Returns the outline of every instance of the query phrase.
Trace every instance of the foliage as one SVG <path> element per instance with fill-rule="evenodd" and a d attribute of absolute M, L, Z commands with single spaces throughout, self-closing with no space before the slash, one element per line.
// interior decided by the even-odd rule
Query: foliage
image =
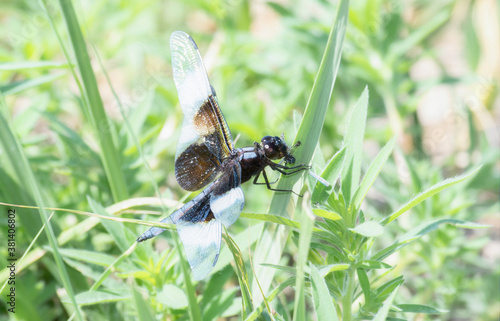
<path fill-rule="evenodd" d="M 17 309 L 14 317 L 1 305 L 0 315 L 15 320 L 101 319 L 120 320 L 212 320 L 217 318 L 295 320 L 420 320 L 445 319 L 497 320 L 500 314 L 498 255 L 491 255 L 497 233 L 488 225 L 498 225 L 499 151 L 493 118 L 498 112 L 498 80 L 484 72 L 490 50 L 481 42 L 483 22 L 476 19 L 481 6 L 475 1 L 391 1 L 387 0 L 266 2 L 197 0 L 188 4 L 175 1 L 43 1 L 5 1 L 0 6 L 0 162 L 0 212 L 16 209 Z M 279 188 L 292 187 L 305 197 L 270 192 L 256 186 L 244 186 L 246 205 L 240 219 L 226 232 L 220 258 L 210 278 L 194 284 L 174 231 L 138 246 L 135 240 L 146 228 L 194 196 L 181 191 L 172 173 L 175 150 L 182 117 L 171 75 L 168 37 L 173 30 L 185 30 L 197 40 L 234 138 L 240 134 L 236 146 L 250 145 L 264 135 L 285 133 L 287 141 L 303 141 L 295 154 L 299 162 L 311 163 L 315 172 L 330 183 L 328 187 L 307 176 L 280 180 Z M 424 98 L 437 91 L 437 96 L 466 92 L 454 102 L 443 102 L 444 126 L 435 128 L 426 121 Z M 443 41 L 460 25 L 466 50 L 452 48 L 463 55 L 459 62 L 441 54 Z M 7 244 L 7 219 L 1 219 L 0 243 Z M 0 269 L 3 299 L 10 270 Z M 7 247 L 1 248 L 0 263 L 7 267 Z M 429 77 L 418 76 L 422 69 L 436 71 Z M 461 67 L 458 73 L 450 65 Z"/>

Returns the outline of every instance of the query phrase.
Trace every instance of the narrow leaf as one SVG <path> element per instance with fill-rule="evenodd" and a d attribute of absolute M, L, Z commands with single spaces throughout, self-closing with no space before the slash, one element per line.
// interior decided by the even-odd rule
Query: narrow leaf
<path fill-rule="evenodd" d="M 394 42 L 392 46 L 389 49 L 387 61 L 393 62 L 397 60 L 409 50 L 425 39 L 430 34 L 445 23 L 450 17 L 450 10 L 441 10 L 424 24 L 414 31 L 409 35 L 405 37 L 403 41 Z"/>
<path fill-rule="evenodd" d="M 87 49 L 87 45 L 84 40 L 73 5 L 72 1 L 59 0 L 63 15 L 76 59 L 78 67 L 85 90 L 82 94 L 86 97 L 88 111 L 95 134 L 99 141 L 102 160 L 105 172 L 115 201 L 120 201 L 127 198 L 128 193 L 123 172 L 118 151 L 113 141 L 109 120 L 104 109 L 103 101 L 100 95 L 95 75 L 90 62 L 90 58 Z"/>
<path fill-rule="evenodd" d="M 276 296 L 289 286 L 290 286 L 296 282 L 296 277 L 292 277 L 288 279 L 281 283 L 271 291 L 271 293 L 267 296 L 265 301 L 269 302 L 273 301 Z M 259 307 L 258 307 L 244 320 L 247 321 L 253 321 L 257 319 L 264 309 L 265 308 L 265 304 L 266 303 L 262 302 Z"/>
<path fill-rule="evenodd" d="M 317 216 L 322 217 L 326 219 L 331 220 L 333 221 L 342 219 L 342 217 L 338 214 L 334 212 L 329 211 L 322 209 L 313 209 L 312 212 Z"/>
<path fill-rule="evenodd" d="M 365 270 L 361 268 L 362 269 L 356 269 L 356 270 L 358 277 L 359 282 L 365 298 L 365 304 L 368 305 L 371 303 L 372 292 L 371 291 L 370 282 Z"/>
<path fill-rule="evenodd" d="M 383 166 L 392 152 L 394 146 L 395 140 L 394 136 L 382 149 L 375 158 L 370 165 L 356 193 L 354 197 L 353 204 L 355 208 L 359 208 L 367 193 L 369 189 L 373 184 L 375 180 L 380 172 Z"/>
<path fill-rule="evenodd" d="M 129 247 L 135 240 L 127 238 L 125 232 L 125 227 L 121 224 L 116 224 L 116 222 L 108 221 L 110 220 L 101 219 L 101 224 L 105 227 L 108 232 L 113 238 L 122 252 L 125 252 Z M 111 216 L 107 212 L 105 208 L 95 201 L 88 195 L 87 199 L 92 210 L 96 213 L 105 216 Z"/>
<path fill-rule="evenodd" d="M 334 26 L 332 27 L 318 72 L 300 125 L 297 134 L 296 139 L 302 142 L 301 148 L 294 154 L 298 163 L 309 164 L 319 139 L 331 97 L 340 62 L 342 48 L 348 17 L 349 0 L 342 0 L 340 4 Z M 270 213 L 278 213 L 283 214 L 290 198 L 290 193 L 275 193 L 271 204 Z M 290 189 L 300 177 L 300 175 L 290 175 L 282 178 L 278 185 L 277 189 Z"/>
<path fill-rule="evenodd" d="M 399 286 L 398 286 L 385 301 L 383 305 L 376 315 L 373 319 L 373 321 L 385 321 L 387 317 L 388 313 L 396 294 L 399 290 Z"/>
<path fill-rule="evenodd" d="M 12 95 L 20 92 L 26 90 L 51 82 L 64 76 L 64 73 L 59 73 L 55 74 L 49 74 L 34 78 L 20 81 L 2 85 L 0 85 L 0 91 L 5 95 Z"/>
<path fill-rule="evenodd" d="M 320 266 L 319 269 L 320 273 L 323 278 L 327 275 L 333 272 L 338 271 L 345 270 L 349 268 L 349 264 L 344 264 L 340 263 L 342 264 L 332 264 L 324 266 Z"/>
<path fill-rule="evenodd" d="M 395 306 L 400 309 L 402 313 L 416 313 L 435 314 L 441 314 L 449 312 L 448 310 L 439 309 L 431 306 L 426 305 L 414 304 L 401 304 Z"/>
<path fill-rule="evenodd" d="M 383 262 L 378 261 L 374 260 L 363 260 L 359 262 L 358 262 L 355 267 L 357 268 L 374 269 L 388 269 L 392 267 L 390 265 Z"/>
<path fill-rule="evenodd" d="M 100 291 L 88 291 L 77 294 L 75 297 L 78 304 L 83 306 L 88 305 L 102 304 L 105 303 L 121 301 L 130 299 L 130 295 L 126 294 L 126 295 L 106 292 Z M 63 302 L 66 303 L 70 303 L 68 300 L 64 299 Z"/>
<path fill-rule="evenodd" d="M 348 18 L 349 0 L 341 0 L 333 28 L 330 33 L 319 69 L 297 134 L 296 140 L 300 140 L 303 144 L 296 155 L 297 163 L 309 163 L 319 139 L 321 131 L 331 97 L 341 58 L 342 49 Z M 278 263 L 282 253 L 288 234 L 284 229 L 266 226 L 256 250 L 257 254 L 254 258 L 256 273 L 262 288 L 265 293 L 273 280 L 274 272 L 261 267 L 257 264 L 264 263 Z M 269 213 L 277 214 L 281 216 L 287 216 L 287 209 L 290 199 L 290 193 L 275 193 L 270 206 Z M 277 189 L 290 189 L 301 175 L 292 175 L 280 180 Z M 253 286 L 253 293 L 259 293 L 256 282 Z M 288 217 L 292 216 L 288 212 Z"/>
<path fill-rule="evenodd" d="M 355 233 L 362 235 L 366 237 L 375 237 L 380 235 L 383 234 L 384 230 L 383 226 L 378 223 L 379 222 L 373 221 L 368 221 L 359 225 L 354 228 L 349 228 L 349 230 Z"/>
<path fill-rule="evenodd" d="M 318 182 L 317 182 L 313 191 L 311 203 L 324 202 L 333 189 L 336 182 L 339 176 L 345 159 L 346 152 L 346 146 L 343 146 L 328 162 L 320 176 L 330 183 L 330 186 L 326 186 Z"/>
<path fill-rule="evenodd" d="M 5 71 L 14 71 L 28 69 L 47 69 L 60 68 L 64 68 L 68 67 L 68 62 L 46 61 L 11 61 L 13 62 L 0 63 L 0 70 Z"/>
<path fill-rule="evenodd" d="M 228 235 L 227 230 L 223 237 L 225 241 L 233 255 L 241 291 L 243 308 L 242 308 L 243 318 L 246 318 L 248 314 L 252 312 L 253 308 L 253 304 L 251 292 L 249 283 L 248 276 L 243 258 L 240 250 L 237 245 L 232 238 Z"/>
<path fill-rule="evenodd" d="M 296 264 L 297 276 L 296 282 L 294 312 L 293 319 L 294 321 L 306 319 L 305 294 L 305 283 L 304 279 L 305 269 L 311 241 L 314 222 L 314 216 L 309 206 L 310 199 L 304 196 L 303 205 L 304 211 L 302 214 L 302 223 L 299 240 L 298 258 Z"/>
<path fill-rule="evenodd" d="M 443 218 L 445 219 L 440 219 L 429 222 L 424 223 L 420 225 L 409 231 L 401 237 L 401 240 L 404 241 L 408 239 L 412 239 L 416 237 L 419 237 L 435 230 L 442 224 L 453 224 L 458 227 L 470 229 L 476 229 L 492 227 L 489 225 L 487 225 L 471 222 L 461 220 L 452 218 Z"/>
<path fill-rule="evenodd" d="M 349 203 L 359 183 L 360 177 L 364 132 L 365 132 L 368 103 L 368 88 L 365 87 L 352 112 L 344 138 L 343 146 L 346 146 L 346 154 L 345 161 L 342 172 L 341 184 L 344 197 L 347 201 Z"/>
<path fill-rule="evenodd" d="M 319 321 L 334 321 L 338 320 L 337 314 L 332 299 L 325 281 L 316 267 L 312 264 L 310 264 L 311 282 L 313 301 L 317 319 Z"/>
<path fill-rule="evenodd" d="M 179 309 L 184 308 L 188 306 L 188 301 L 186 296 L 182 289 L 173 284 L 165 284 L 157 295 L 157 300 L 164 305 L 171 308 L 175 309 Z"/>

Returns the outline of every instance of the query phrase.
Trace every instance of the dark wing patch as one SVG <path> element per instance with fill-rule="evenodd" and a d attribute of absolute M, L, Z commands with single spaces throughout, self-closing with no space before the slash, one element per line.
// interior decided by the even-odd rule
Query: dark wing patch
<path fill-rule="evenodd" d="M 180 186 L 184 189 L 190 191 L 195 191 L 201 189 L 213 180 L 217 174 L 217 170 L 220 166 L 220 159 L 209 150 L 206 144 L 199 144 L 193 143 L 186 148 L 177 158 L 175 162 L 175 176 Z"/>

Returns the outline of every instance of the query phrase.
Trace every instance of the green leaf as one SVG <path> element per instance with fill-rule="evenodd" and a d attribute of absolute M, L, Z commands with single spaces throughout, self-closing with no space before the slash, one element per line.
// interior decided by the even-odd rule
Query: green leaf
<path fill-rule="evenodd" d="M 45 195 L 42 191 L 26 156 L 19 140 L 14 134 L 8 121 L 9 117 L 7 113 L 7 109 L 4 97 L 0 90 L 0 146 L 4 152 L 4 158 L 8 159 L 15 176 L 16 181 L 23 186 L 26 186 L 29 198 L 25 195 L 26 199 L 34 199 L 38 210 L 39 220 L 33 214 L 33 227 L 26 227 L 27 231 L 34 228 L 38 229 L 36 222 L 43 222 L 45 226 L 44 230 L 46 237 L 53 252 L 53 256 L 56 264 L 58 275 L 67 293 L 78 320 L 83 320 L 81 312 L 77 305 L 73 289 L 68 272 L 59 251 L 59 246 L 52 225 L 48 220 L 49 215 L 45 209 L 45 205 L 47 202 Z M 38 231 L 34 231 L 35 236 Z"/>
<path fill-rule="evenodd" d="M 242 308 L 243 318 L 246 318 L 248 314 L 252 313 L 253 307 L 252 292 L 251 292 L 249 283 L 248 276 L 243 258 L 241 252 L 236 244 L 232 238 L 228 235 L 227 230 L 223 237 L 230 250 L 233 255 L 237 273 L 238 279 L 240 286 L 242 298 Z"/>
<path fill-rule="evenodd" d="M 297 162 L 308 164 L 318 143 L 321 131 L 331 97 L 341 58 L 342 49 L 348 18 L 349 0 L 341 0 L 334 25 L 331 30 L 317 75 L 295 140 L 301 140 L 302 146 L 295 155 Z M 255 252 L 257 253 L 254 258 L 256 277 L 265 293 L 269 289 L 274 276 L 274 272 L 261 267 L 260 264 L 265 262 L 277 264 L 281 256 L 288 234 L 284 229 L 278 227 L 266 226 Z M 270 206 L 269 213 L 291 217 L 291 213 L 285 214 L 290 200 L 290 193 L 275 193 Z M 290 189 L 298 180 L 300 175 L 290 175 L 282 178 L 278 184 L 277 189 Z M 255 282 L 253 286 L 253 294 L 259 291 Z M 255 299 L 258 303 L 261 298 Z"/>
<path fill-rule="evenodd" d="M 387 317 L 388 313 L 396 294 L 399 290 L 399 286 L 397 286 L 390 295 L 385 301 L 383 305 L 376 315 L 373 319 L 373 321 L 385 321 Z"/>
<path fill-rule="evenodd" d="M 362 268 L 356 269 L 356 271 L 358 276 L 358 280 L 359 282 L 365 298 L 365 302 L 367 306 L 371 303 L 372 295 L 370 284 L 370 281 L 367 275 L 365 270 Z"/>
<path fill-rule="evenodd" d="M 118 224 L 115 222 L 104 219 L 100 219 L 101 223 L 106 229 L 113 238 L 122 252 L 124 252 L 135 242 L 135 238 L 127 238 L 125 231 L 126 228 L 122 224 Z M 95 201 L 88 195 L 87 199 L 92 210 L 96 213 L 105 216 L 111 216 L 107 212 L 105 208 Z"/>
<path fill-rule="evenodd" d="M 311 199 L 312 203 L 321 203 L 325 201 L 333 190 L 336 181 L 340 175 L 341 170 L 345 159 L 346 152 L 346 146 L 343 146 L 328 162 L 320 176 L 332 185 L 328 187 L 321 183 L 317 182 L 313 191 Z"/>
<path fill-rule="evenodd" d="M 337 314 L 332 299 L 325 281 L 320 273 L 316 267 L 310 262 L 311 283 L 312 293 L 314 306 L 317 320 L 320 321 L 324 320 L 327 321 L 333 321 L 338 320 Z"/>
<path fill-rule="evenodd" d="M 20 92 L 26 90 L 51 82 L 64 76 L 64 73 L 58 73 L 56 74 L 49 74 L 41 76 L 36 78 L 15 82 L 3 85 L 0 85 L 0 91 L 5 95 L 12 95 Z"/>
<path fill-rule="evenodd" d="M 353 232 L 361 235 L 367 237 L 375 237 L 381 235 L 384 231 L 384 227 L 377 222 L 375 221 L 368 221 L 359 225 L 354 228 L 349 228 L 349 230 Z"/>
<path fill-rule="evenodd" d="M 294 267 L 280 265 L 263 263 L 262 266 L 264 266 L 279 270 L 292 274 L 294 277 L 296 274 L 296 268 Z"/>
<path fill-rule="evenodd" d="M 302 225 L 300 231 L 298 255 L 298 258 L 296 262 L 296 274 L 295 299 L 293 321 L 301 320 L 306 320 L 305 293 L 305 284 L 304 275 L 312 236 L 314 221 L 314 216 L 309 206 L 310 199 L 304 197 L 303 205 L 304 211 L 302 214 Z"/>
<path fill-rule="evenodd" d="M 266 296 L 266 300 L 264 301 L 270 302 L 274 300 L 276 296 L 289 286 L 290 286 L 296 282 L 296 278 L 295 277 L 291 277 L 278 285 L 278 286 L 274 288 L 268 296 Z M 247 321 L 253 321 L 257 319 L 264 309 L 266 305 L 265 306 L 265 302 L 263 302 L 244 320 Z"/>
<path fill-rule="evenodd" d="M 481 56 L 481 44 L 477 33 L 474 24 L 475 24 L 474 9 L 474 3 L 469 3 L 466 17 L 463 23 L 464 34 L 465 38 L 465 42 L 464 46 L 465 56 L 472 70 L 476 70 Z"/>
<path fill-rule="evenodd" d="M 434 185 L 428 189 L 420 193 L 412 198 L 406 203 L 397 210 L 387 217 L 380 222 L 384 226 L 396 219 L 405 212 L 414 207 L 426 199 L 440 192 L 445 189 L 463 181 L 469 178 L 478 172 L 481 167 L 480 166 L 464 174 L 447 179 L 441 182 Z"/>
<path fill-rule="evenodd" d="M 116 258 L 110 255 L 103 253 L 92 251 L 76 249 L 67 249 L 61 248 L 60 252 L 62 256 L 80 261 L 98 265 L 107 267 L 115 262 Z M 124 264 L 128 267 L 124 270 L 131 270 L 135 268 L 131 265 Z"/>
<path fill-rule="evenodd" d="M 375 180 L 380 172 L 383 166 L 392 152 L 394 147 L 395 141 L 394 136 L 382 149 L 375 158 L 370 165 L 355 195 L 353 201 L 353 205 L 355 208 L 359 208 L 367 193 L 369 189 L 373 184 Z"/>
<path fill-rule="evenodd" d="M 341 187 L 346 203 L 350 203 L 351 198 L 354 194 L 359 183 L 360 177 L 364 132 L 365 132 L 369 93 L 366 86 L 364 90 L 353 109 L 344 137 L 343 146 L 346 146 L 346 151 L 345 162 L 342 170 L 341 183 Z"/>
<path fill-rule="evenodd" d="M 373 261 L 374 260 L 382 260 L 400 249 L 405 246 L 420 238 L 420 236 L 415 237 L 411 238 L 406 238 L 391 245 L 386 248 L 383 249 L 376 254 L 372 256 Z"/>
<path fill-rule="evenodd" d="M 239 217 L 259 220 L 267 222 L 275 223 L 290 227 L 292 228 L 299 229 L 301 228 L 301 223 L 284 217 L 268 214 L 246 213 L 244 212 L 239 215 L 241 216 Z"/>
<path fill-rule="evenodd" d="M 383 299 L 388 297 L 392 292 L 402 284 L 404 283 L 404 281 L 403 276 L 399 276 L 383 284 L 377 288 L 373 291 L 377 300 L 383 300 Z"/>
<path fill-rule="evenodd" d="M 404 234 L 401 238 L 402 241 L 405 241 L 409 239 L 413 239 L 417 237 L 421 237 L 421 236 L 433 231 L 438 228 L 442 224 L 453 224 L 458 227 L 470 229 L 479 229 L 492 227 L 489 225 L 487 225 L 471 222 L 450 218 L 445 218 L 443 219 L 439 219 L 429 222 L 424 223 L 418 226 Z"/>
<path fill-rule="evenodd" d="M 75 296 L 77 304 L 85 306 L 86 305 L 92 305 L 113 302 L 121 301 L 131 299 L 129 294 L 123 295 L 125 294 L 118 294 L 100 291 L 87 291 L 78 294 Z M 64 299 L 63 302 L 66 303 L 70 303 L 68 300 Z"/>
<path fill-rule="evenodd" d="M 104 303 L 115 302 L 123 300 L 130 298 L 129 297 L 112 293 L 99 291 L 87 291 L 77 294 L 75 297 L 79 305 L 91 305 Z M 65 303 L 70 303 L 67 299 L 60 300 Z"/>
<path fill-rule="evenodd" d="M 0 63 L 0 71 L 14 71 L 28 69 L 42 69 L 65 68 L 69 67 L 67 62 L 46 61 L 10 61 L 12 62 Z"/>
<path fill-rule="evenodd" d="M 342 0 L 340 4 L 334 26 L 332 27 L 318 72 L 300 125 L 297 134 L 296 139 L 302 142 L 301 148 L 297 150 L 294 155 L 298 163 L 309 164 L 319 139 L 331 97 L 340 62 L 342 48 L 348 17 L 349 0 Z M 274 213 L 283 214 L 290 198 L 290 193 L 276 193 L 273 198 L 270 209 L 270 213 Z M 283 176 L 278 185 L 277 189 L 290 189 L 300 177 L 300 175 Z"/>
<path fill-rule="evenodd" d="M 358 262 L 355 267 L 359 269 L 359 268 L 370 269 L 387 269 L 392 267 L 390 265 L 383 262 L 378 261 L 374 260 L 363 260 L 359 262 Z"/>
<path fill-rule="evenodd" d="M 403 41 L 394 42 L 390 47 L 387 56 L 387 61 L 391 64 L 405 54 L 412 48 L 425 39 L 433 32 L 445 23 L 449 18 L 451 14 L 451 10 L 441 10 L 425 23 L 405 37 Z"/>
<path fill-rule="evenodd" d="M 341 263 L 339 264 L 332 264 L 324 266 L 320 266 L 319 269 L 319 271 L 321 275 L 323 278 L 329 274 L 336 271 L 340 271 L 345 270 L 349 268 L 349 264 L 345 264 Z"/>
<path fill-rule="evenodd" d="M 173 284 L 164 284 L 161 290 L 157 295 L 157 300 L 164 305 L 170 308 L 177 309 L 184 308 L 188 306 L 188 301 L 186 296 L 182 289 Z"/>
<path fill-rule="evenodd" d="M 322 209 L 313 209 L 312 212 L 317 216 L 322 217 L 326 219 L 331 220 L 333 221 L 342 219 L 342 217 L 338 214 L 334 212 L 329 211 Z"/>
<path fill-rule="evenodd" d="M 401 304 L 395 306 L 400 309 L 402 313 L 415 313 L 436 314 L 441 314 L 449 312 L 450 311 L 436 308 L 426 305 L 414 304 Z"/>
<path fill-rule="evenodd" d="M 240 248 L 247 249 L 253 246 L 253 245 L 259 238 L 262 232 L 263 227 L 264 223 L 260 223 L 251 226 L 248 228 L 242 231 L 233 238 L 234 241 Z M 219 256 L 218 262 L 212 271 L 212 274 L 214 274 L 221 270 L 234 261 L 233 255 L 228 247 L 223 247 Z"/>

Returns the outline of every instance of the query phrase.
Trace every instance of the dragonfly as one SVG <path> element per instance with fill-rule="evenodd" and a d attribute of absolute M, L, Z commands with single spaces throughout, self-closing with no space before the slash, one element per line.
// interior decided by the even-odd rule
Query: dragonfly
<path fill-rule="evenodd" d="M 219 106 L 215 90 L 210 82 L 196 43 L 186 32 L 174 31 L 170 38 L 170 46 L 172 57 L 173 76 L 184 117 L 183 125 L 177 147 L 175 162 L 175 176 L 180 186 L 187 191 L 203 190 L 196 196 L 161 222 L 175 224 L 195 280 L 201 280 L 208 276 L 217 262 L 221 246 L 222 228 L 231 226 L 238 218 L 243 208 L 245 200 L 241 184 L 252 179 L 254 184 L 263 184 L 270 190 L 282 192 L 292 192 L 288 190 L 274 189 L 271 185 L 276 181 L 270 181 L 265 169 L 269 168 L 283 175 L 291 175 L 311 168 L 304 164 L 294 166 L 295 162 L 291 147 L 286 144 L 283 136 L 266 136 L 252 146 L 235 149 L 229 128 Z M 151 227 L 136 240 L 141 242 L 154 237 L 166 230 L 158 227 Z M 257 182 L 261 174 L 265 182 Z"/>

